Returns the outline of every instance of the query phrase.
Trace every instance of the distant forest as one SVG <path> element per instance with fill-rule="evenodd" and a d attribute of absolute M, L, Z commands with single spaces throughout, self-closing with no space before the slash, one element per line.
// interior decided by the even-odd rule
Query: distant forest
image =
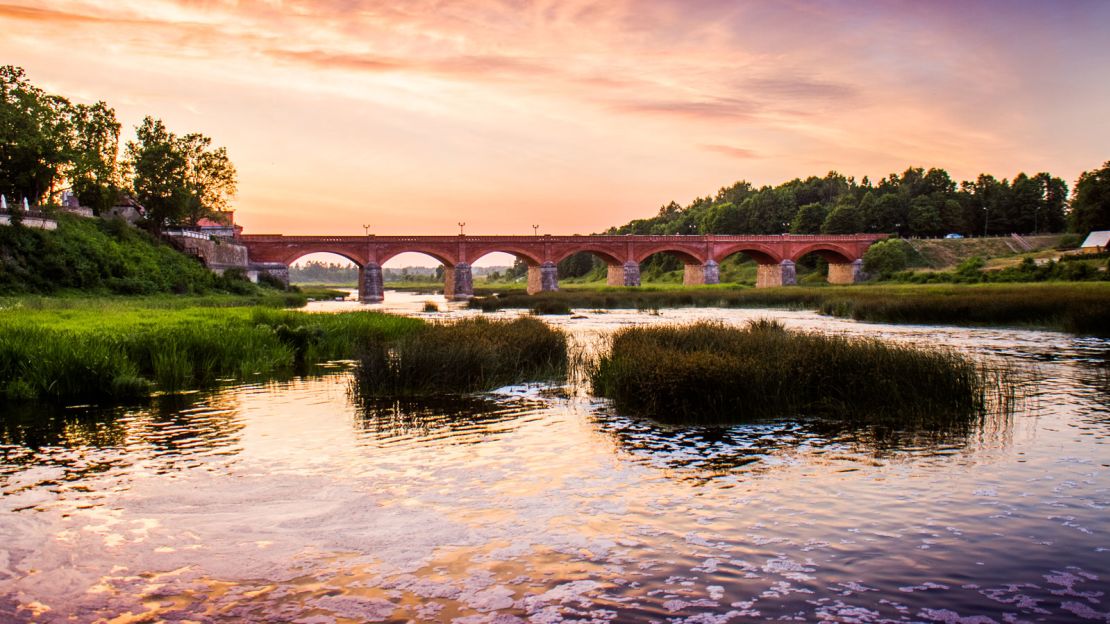
<path fill-rule="evenodd" d="M 1067 228 L 1068 186 L 1061 178 L 1045 173 L 1016 175 L 1012 181 L 982 174 L 976 180 L 956 183 L 944 169 L 908 168 L 903 174 L 891 174 L 876 184 L 866 177 L 859 181 L 833 171 L 822 177 L 797 178 L 779 185 L 757 188 L 745 180 L 720 189 L 715 195 L 697 198 L 685 207 L 674 201 L 661 207 L 655 217 L 636 220 L 608 231 L 615 234 L 843 234 L 865 232 L 897 234 L 906 237 L 931 237 L 954 233 L 979 236 L 1060 232 Z"/>
<path fill-rule="evenodd" d="M 1048 173 L 1020 174 L 1009 180 L 982 173 L 973 181 L 956 182 L 944 169 L 911 167 L 901 174 L 893 173 L 876 183 L 865 177 L 860 181 L 833 171 L 822 177 L 797 178 L 776 186 L 756 187 L 744 180 L 718 190 L 716 194 L 696 198 L 685 207 L 673 201 L 661 207 L 654 217 L 634 220 L 622 226 L 610 228 L 607 234 L 673 235 L 678 234 L 714 234 L 733 235 L 888 233 L 906 237 L 935 237 L 953 233 L 968 236 L 987 236 L 1062 232 L 1068 229 L 1078 233 L 1110 228 L 1110 161 L 1100 169 L 1082 173 L 1070 200 L 1066 182 Z M 589 254 L 576 254 L 559 263 L 560 277 L 600 276 L 602 262 Z M 680 269 L 677 258 L 655 256 L 644 265 L 646 273 Z"/>

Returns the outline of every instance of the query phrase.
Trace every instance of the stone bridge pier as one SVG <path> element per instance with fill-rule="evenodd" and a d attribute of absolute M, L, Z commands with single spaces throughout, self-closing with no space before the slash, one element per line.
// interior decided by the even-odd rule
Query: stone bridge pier
<path fill-rule="evenodd" d="M 540 264 L 528 266 L 527 283 L 527 290 L 528 294 L 535 294 L 539 292 L 559 291 L 558 280 L 558 272 L 556 263 L 551 261 L 546 261 Z"/>
<path fill-rule="evenodd" d="M 358 291 L 359 299 L 362 303 L 380 303 L 384 298 L 384 281 L 381 265 L 371 262 L 359 267 Z"/>

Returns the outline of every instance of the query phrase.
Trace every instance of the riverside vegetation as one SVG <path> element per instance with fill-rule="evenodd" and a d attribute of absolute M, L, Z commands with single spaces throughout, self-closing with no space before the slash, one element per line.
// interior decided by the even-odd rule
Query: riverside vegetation
<path fill-rule="evenodd" d="M 812 415 L 861 422 L 925 428 L 932 426 L 949 427 L 984 411 L 994 379 L 973 361 L 949 350 L 920 348 L 874 340 L 784 330 L 779 323 L 763 320 L 741 328 L 710 322 L 681 326 L 630 327 L 613 334 L 609 350 L 592 365 L 589 374 L 595 394 L 612 399 L 617 411 L 673 422 L 726 423 L 771 416 Z"/>
<path fill-rule="evenodd" d="M 10 304 L 0 311 L 0 395 L 7 399 L 96 400 L 127 400 L 146 396 L 156 391 L 170 392 L 212 385 L 225 378 L 247 379 L 255 376 L 289 372 L 312 362 L 353 357 L 357 345 L 395 337 L 421 326 L 420 320 L 367 312 L 323 315 L 261 307 L 211 307 L 195 300 L 190 307 L 161 308 L 141 305 L 133 301 L 73 300 L 62 306 L 35 307 L 31 305 Z M 182 302 L 162 299 L 151 302 L 179 306 Z M 215 305 L 228 303 L 217 298 Z"/>
<path fill-rule="evenodd" d="M 363 344 L 355 377 L 356 388 L 361 396 L 402 396 L 474 392 L 522 382 L 565 378 L 568 360 L 566 334 L 535 318 L 524 317 L 512 320 L 464 319 L 451 323 L 426 325 L 386 341 Z"/>
<path fill-rule="evenodd" d="M 603 288 L 552 292 L 533 295 L 514 292 L 476 297 L 468 305 L 486 311 L 513 308 L 529 309 L 541 313 L 566 313 L 571 309 L 628 309 L 655 310 L 671 307 L 773 307 L 817 310 L 825 314 L 865 321 L 900 323 L 972 325 L 1011 325 L 1045 327 L 1092 335 L 1110 335 L 1110 282 L 1068 283 L 1049 282 L 1032 284 L 981 284 L 887 285 L 835 287 L 792 287 L 760 289 L 725 286 L 673 289 L 631 288 Z"/>

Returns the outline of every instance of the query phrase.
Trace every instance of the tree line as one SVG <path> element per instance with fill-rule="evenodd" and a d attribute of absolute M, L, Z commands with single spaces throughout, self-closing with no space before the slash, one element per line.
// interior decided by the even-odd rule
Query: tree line
<path fill-rule="evenodd" d="M 797 178 L 779 185 L 758 188 L 744 180 L 683 206 L 673 201 L 661 207 L 655 217 L 635 220 L 606 232 L 612 234 L 738 234 L 773 235 L 786 233 L 807 234 L 891 233 L 906 237 L 932 237 L 955 233 L 967 236 L 1052 233 L 1069 229 L 1078 232 L 1110 228 L 1110 162 L 1106 162 L 1101 169 L 1083 172 L 1069 201 L 1068 185 L 1060 178 L 1047 173 L 1020 173 L 1010 180 L 982 173 L 975 180 L 956 183 L 944 169 L 912 167 L 899 174 L 893 173 L 875 183 L 865 176 L 861 181 L 833 171 L 822 177 Z"/>
<path fill-rule="evenodd" d="M 156 230 L 171 225 L 194 225 L 203 217 L 219 218 L 221 212 L 228 209 L 237 189 L 237 173 L 224 147 L 214 147 L 210 138 L 199 133 L 179 135 L 169 131 L 161 120 L 147 116 L 136 129 L 135 138 L 120 148 L 121 126 L 113 109 L 102 101 L 89 105 L 71 102 L 60 95 L 50 94 L 32 84 L 21 67 L 0 66 L 0 183 L 0 192 L 16 203 L 24 199 L 36 206 L 57 205 L 66 191 L 99 214 L 117 204 L 125 196 L 132 197 L 147 209 L 147 223 Z"/>

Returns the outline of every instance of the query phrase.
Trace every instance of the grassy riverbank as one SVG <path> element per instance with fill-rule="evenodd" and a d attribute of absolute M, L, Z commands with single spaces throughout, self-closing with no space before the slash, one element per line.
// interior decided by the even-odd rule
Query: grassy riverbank
<path fill-rule="evenodd" d="M 924 324 L 1026 326 L 1059 329 L 1083 334 L 1110 335 L 1110 283 L 1049 282 L 1032 284 L 947 284 L 925 285 L 902 284 L 776 288 L 760 289 L 723 286 L 679 288 L 612 288 L 589 290 L 571 290 L 531 295 L 513 292 L 477 297 L 469 303 L 471 307 L 488 311 L 509 308 L 561 311 L 567 309 L 655 309 L 679 307 L 711 307 L 812 309 L 827 314 L 867 321 Z"/>
<path fill-rule="evenodd" d="M 988 380 L 975 362 L 948 350 L 923 349 L 872 340 L 787 331 L 774 322 L 758 321 L 743 329 L 710 323 L 681 326 L 636 327 L 619 330 L 612 338 L 611 350 L 595 364 L 589 373 L 595 394 L 613 399 L 616 409 L 627 414 L 647 416 L 666 421 L 723 423 L 781 415 L 814 415 L 915 427 L 950 426 L 952 421 L 976 415 L 985 407 Z"/>
<path fill-rule="evenodd" d="M 356 390 L 363 397 L 430 395 L 482 391 L 520 382 L 556 379 L 566 374 L 567 346 L 565 333 L 536 319 L 525 317 L 506 321 L 472 318 L 446 324 L 427 325 L 391 340 L 367 343 L 360 356 L 356 376 Z"/>
<path fill-rule="evenodd" d="M 324 360 L 353 357 L 357 345 L 395 338 L 424 325 L 415 319 L 365 312 L 323 315 L 265 307 L 245 307 L 242 298 L 189 298 L 156 297 L 138 299 L 20 299 L 0 309 L 0 396 L 8 399 L 119 400 L 143 397 L 157 391 L 173 391 L 206 386 L 227 378 L 241 379 L 295 370 L 298 366 Z"/>

